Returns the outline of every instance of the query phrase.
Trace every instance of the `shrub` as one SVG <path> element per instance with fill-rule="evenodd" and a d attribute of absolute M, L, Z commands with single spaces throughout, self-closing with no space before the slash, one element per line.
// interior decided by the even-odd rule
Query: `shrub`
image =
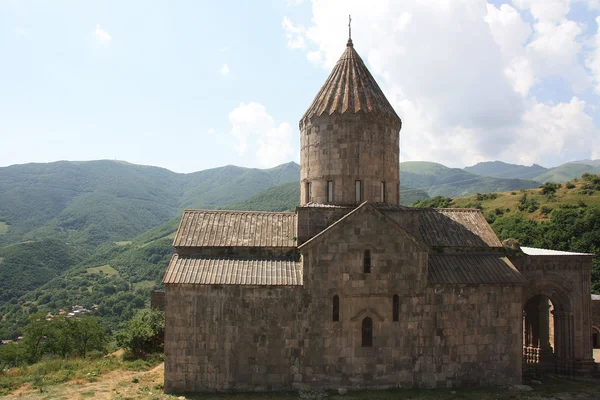
<path fill-rule="evenodd" d="M 498 193 L 493 192 L 491 193 L 483 194 L 477 193 L 476 195 L 476 199 L 477 201 L 492 200 L 496 199 L 499 197 Z"/>
<path fill-rule="evenodd" d="M 551 213 L 552 212 L 552 208 L 547 206 L 542 206 L 540 210 L 543 215 L 547 215 Z"/>
<path fill-rule="evenodd" d="M 165 322 L 164 313 L 160 311 L 152 309 L 144 309 L 138 311 L 131 320 L 127 322 L 125 328 L 117 332 L 116 337 L 117 343 L 128 351 L 135 358 L 140 358 L 152 353 L 162 352 L 163 347 Z"/>
<path fill-rule="evenodd" d="M 568 189 L 572 189 L 576 187 L 574 183 L 570 182 L 567 182 L 565 185 L 566 188 Z"/>
<path fill-rule="evenodd" d="M 422 208 L 449 208 L 452 204 L 452 198 L 441 196 L 436 196 L 436 197 L 419 201 L 411 205 L 411 207 Z"/>
<path fill-rule="evenodd" d="M 518 207 L 520 211 L 527 211 L 531 213 L 535 211 L 539 208 L 539 202 L 536 200 L 532 198 L 528 198 L 527 194 L 525 193 L 520 200 L 519 203 Z"/>
<path fill-rule="evenodd" d="M 541 191 L 543 195 L 548 195 L 555 194 L 557 189 L 561 187 L 561 185 L 559 184 L 554 183 L 550 182 L 545 182 L 541 187 L 542 191 Z"/>

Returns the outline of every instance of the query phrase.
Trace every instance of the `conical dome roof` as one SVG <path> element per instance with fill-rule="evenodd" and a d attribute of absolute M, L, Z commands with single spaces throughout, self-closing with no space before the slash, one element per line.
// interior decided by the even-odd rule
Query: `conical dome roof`
<path fill-rule="evenodd" d="M 360 57 L 353 47 L 352 41 L 348 40 L 346 49 L 338 61 L 324 84 L 301 120 L 325 114 L 331 115 L 336 112 L 340 114 L 362 112 L 382 115 L 397 119 L 400 123 L 400 119 Z"/>

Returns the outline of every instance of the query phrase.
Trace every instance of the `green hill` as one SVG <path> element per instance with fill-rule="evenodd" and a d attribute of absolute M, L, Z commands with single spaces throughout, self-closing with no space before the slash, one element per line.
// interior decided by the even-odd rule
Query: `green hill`
<path fill-rule="evenodd" d="M 455 197 L 468 195 L 480 192 L 482 193 L 498 191 L 515 190 L 523 188 L 529 188 L 538 187 L 538 183 L 530 180 L 516 179 L 506 179 L 487 177 L 476 175 L 461 169 L 455 168 L 449 168 L 437 163 L 427 162 L 402 162 L 400 165 L 400 179 L 403 186 L 420 189 L 426 192 L 430 197 L 441 196 Z"/>
<path fill-rule="evenodd" d="M 184 207 L 217 208 L 246 199 L 273 186 L 288 182 L 297 182 L 299 178 L 299 166 L 293 162 L 264 170 L 229 166 L 188 174 L 178 174 L 165 169 L 104 160 L 85 162 L 60 162 L 45 164 L 29 164 L 0 168 L 0 245 L 26 240 L 36 240 L 51 237 L 87 246 L 94 246 L 105 242 L 126 240 L 168 220 Z"/>
<path fill-rule="evenodd" d="M 595 167 L 591 165 L 576 163 L 568 163 L 552 169 L 534 178 L 537 182 L 547 182 L 562 183 L 578 177 L 585 173 L 591 173 L 593 174 L 600 173 L 600 167 Z"/>
<path fill-rule="evenodd" d="M 478 175 L 500 178 L 515 179 L 532 179 L 548 171 L 548 169 L 536 164 L 528 166 L 506 163 L 499 161 L 494 161 L 492 162 L 481 162 L 469 167 L 465 167 L 464 170 Z"/>

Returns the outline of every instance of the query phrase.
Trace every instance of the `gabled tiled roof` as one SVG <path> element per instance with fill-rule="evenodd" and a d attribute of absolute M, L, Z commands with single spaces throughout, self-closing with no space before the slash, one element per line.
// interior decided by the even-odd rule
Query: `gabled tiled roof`
<path fill-rule="evenodd" d="M 350 40 L 344 52 L 310 106 L 302 118 L 303 120 L 324 114 L 330 115 L 336 112 L 340 114 L 361 112 L 382 115 L 394 118 L 400 123 L 400 119 L 360 57 L 354 48 Z"/>
<path fill-rule="evenodd" d="M 523 277 L 510 261 L 505 257 L 497 255 L 491 255 L 471 254 L 467 255 L 457 254 L 445 254 L 437 255 L 429 254 L 428 282 L 438 284 L 448 283 L 449 284 L 521 284 L 525 282 Z"/>
<path fill-rule="evenodd" d="M 404 234 L 407 239 L 412 241 L 418 246 L 426 250 L 426 246 L 402 227 L 393 219 L 389 217 L 377 209 L 376 204 L 365 201 L 357 207 L 339 219 L 322 231 L 297 247 L 298 249 L 307 248 L 320 241 L 324 237 L 330 234 L 343 224 L 350 221 L 362 212 L 370 210 L 380 217 L 382 217 L 389 225 L 393 229 L 398 233 Z"/>
<path fill-rule="evenodd" d="M 435 247 L 502 247 L 502 244 L 480 211 L 472 209 L 432 209 L 430 210 L 420 210 L 421 214 L 419 215 L 420 227 L 420 233 L 424 241 L 428 246 Z"/>
<path fill-rule="evenodd" d="M 297 285 L 302 285 L 303 281 L 301 262 L 289 259 L 243 259 L 225 258 L 193 257 L 181 256 L 174 254 L 163 279 L 163 284 L 198 284 L 202 285 L 217 284 L 225 285 L 229 284 L 236 285 L 282 285 L 286 286 Z"/>
<path fill-rule="evenodd" d="M 295 238 L 297 234 L 297 219 L 295 213 L 283 212 L 228 211 L 202 210 L 185 210 L 180 225 L 173 243 L 173 247 L 296 247 Z"/>

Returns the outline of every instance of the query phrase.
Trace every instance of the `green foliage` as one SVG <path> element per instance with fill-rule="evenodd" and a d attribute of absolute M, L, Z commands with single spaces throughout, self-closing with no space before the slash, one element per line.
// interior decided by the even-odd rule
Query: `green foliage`
<path fill-rule="evenodd" d="M 411 205 L 411 207 L 420 208 L 448 208 L 452 206 L 452 198 L 440 196 L 436 196 L 436 197 L 419 201 Z"/>
<path fill-rule="evenodd" d="M 273 211 L 293 211 L 299 203 L 300 195 L 300 186 L 299 182 L 292 182 L 276 186 L 268 189 L 241 202 L 233 203 L 226 206 L 226 209 L 237 210 Z"/>
<path fill-rule="evenodd" d="M 480 201 L 489 200 L 493 200 L 498 198 L 500 194 L 496 193 L 492 192 L 493 193 L 487 193 L 483 194 L 479 193 L 476 194 L 476 200 L 482 202 Z"/>
<path fill-rule="evenodd" d="M 75 318 L 67 318 L 63 316 L 47 317 L 42 314 L 35 314 L 30 317 L 28 325 L 24 329 L 23 339 L 16 344 L 11 344 L 0 347 L 0 365 L 7 367 L 12 367 L 27 363 L 31 364 L 37 362 L 44 356 L 50 356 L 59 357 L 63 359 L 71 357 L 85 357 L 93 350 L 103 352 L 106 346 L 107 336 L 96 317 L 86 316 Z"/>
<path fill-rule="evenodd" d="M 576 185 L 572 182 L 567 182 L 565 185 L 566 188 L 568 189 L 572 189 L 576 187 Z"/>
<path fill-rule="evenodd" d="M 541 187 L 541 193 L 544 195 L 548 195 L 555 194 L 557 189 L 561 187 L 561 186 L 562 185 L 551 182 L 545 182 Z"/>
<path fill-rule="evenodd" d="M 0 304 L 13 298 L 19 297 L 24 294 L 39 287 L 73 266 L 82 258 L 78 249 L 55 239 L 47 239 L 37 242 L 28 242 L 0 248 L 0 256 L 4 260 L 0 264 Z"/>
<path fill-rule="evenodd" d="M 521 245 L 569 251 L 600 254 L 600 207 L 573 207 L 560 207 L 553 210 L 549 221 L 539 222 L 527 219 L 521 215 L 502 216 L 494 220 L 492 227 L 501 240 L 512 238 L 517 239 Z M 600 260 L 595 257 L 592 280 L 592 286 L 595 293 L 600 293 Z"/>
<path fill-rule="evenodd" d="M 533 198 L 528 198 L 527 193 L 524 193 L 520 200 L 518 207 L 520 211 L 526 211 L 530 213 L 534 212 L 538 209 L 540 205 L 538 201 Z"/>
<path fill-rule="evenodd" d="M 151 309 L 144 309 L 137 312 L 131 320 L 127 322 L 125 328 L 116 333 L 116 339 L 118 344 L 129 351 L 134 358 L 140 358 L 152 353 L 162 352 L 164 337 L 165 320 L 163 312 Z"/>

